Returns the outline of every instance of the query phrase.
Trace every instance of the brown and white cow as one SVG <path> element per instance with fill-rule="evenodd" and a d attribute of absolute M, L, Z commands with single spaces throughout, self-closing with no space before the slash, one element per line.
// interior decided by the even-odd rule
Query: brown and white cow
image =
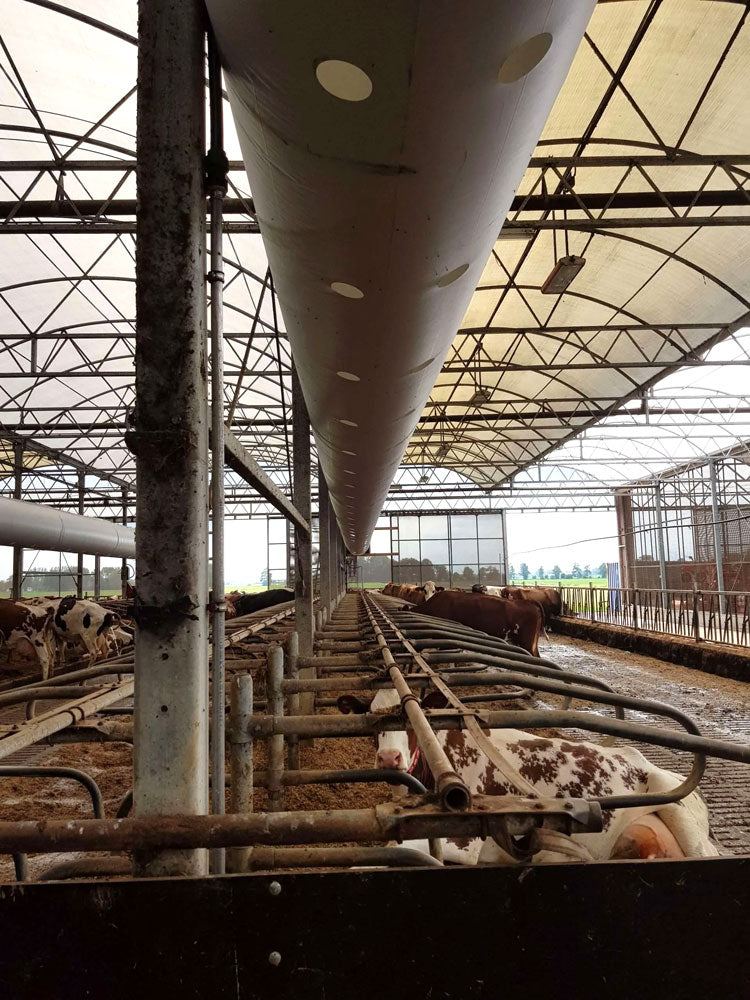
<path fill-rule="evenodd" d="M 455 621 L 522 647 L 534 656 L 538 656 L 538 643 L 543 624 L 543 610 L 537 602 L 511 600 L 478 593 L 459 591 L 443 591 L 437 593 L 419 607 L 419 614 Z"/>
<path fill-rule="evenodd" d="M 43 680 L 49 677 L 54 665 L 56 645 L 52 622 L 53 612 L 36 613 L 30 608 L 10 599 L 0 599 L 0 646 L 4 645 L 9 651 L 12 657 L 14 653 L 33 657 L 39 663 Z"/>
<path fill-rule="evenodd" d="M 440 730 L 435 733 L 451 764 L 473 794 L 587 798 L 627 794 L 662 793 L 678 786 L 684 778 L 656 766 L 633 747 L 607 748 L 594 743 L 536 736 L 523 730 L 485 730 L 506 768 L 503 774 L 465 730 Z M 547 835 L 545 848 L 534 855 L 533 862 L 654 858 L 711 857 L 719 853 L 710 841 L 707 807 L 698 792 L 693 792 L 678 802 L 660 806 L 605 811 L 602 833 Z M 377 738 L 376 767 L 409 771 L 429 789 L 434 787 L 433 777 L 417 746 L 413 731 L 381 732 Z M 448 838 L 442 846 L 445 861 L 464 864 L 517 862 L 492 840 Z M 394 713 L 401 703 L 393 687 L 379 690 L 370 704 L 348 694 L 337 699 L 341 711 Z M 423 707 L 438 707 L 446 704 L 440 692 L 433 692 L 423 701 Z M 518 785 L 514 785 L 508 776 L 517 774 Z"/>

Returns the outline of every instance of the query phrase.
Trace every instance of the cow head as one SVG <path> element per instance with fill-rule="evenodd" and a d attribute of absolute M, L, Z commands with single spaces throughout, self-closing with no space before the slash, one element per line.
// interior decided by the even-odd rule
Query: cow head
<path fill-rule="evenodd" d="M 379 733 L 377 737 L 376 767 L 400 770 L 407 770 L 411 762 L 408 733 L 404 730 Z M 337 699 L 339 710 L 346 714 L 350 713 L 363 714 L 367 712 L 386 714 L 392 714 L 400 708 L 400 698 L 393 687 L 379 689 L 369 704 L 356 696 L 344 695 Z"/>
<path fill-rule="evenodd" d="M 472 585 L 472 593 L 476 593 L 485 594 L 487 593 L 487 589 L 485 585 L 477 584 Z"/>
<path fill-rule="evenodd" d="M 409 734 L 405 729 L 379 733 L 377 737 L 376 768 L 383 769 L 410 770 L 414 761 L 414 751 L 417 746 L 410 746 Z M 362 714 L 368 712 L 387 714 L 392 714 L 400 708 L 400 697 L 393 687 L 379 689 L 370 703 L 352 695 L 342 695 L 337 701 L 339 708 L 345 714 L 351 713 Z M 444 695 L 438 691 L 431 691 L 421 701 L 422 708 L 441 708 L 447 704 Z"/>
<path fill-rule="evenodd" d="M 436 586 L 434 582 L 430 580 L 425 582 L 424 587 L 425 599 L 428 600 L 435 594 L 436 590 Z"/>
<path fill-rule="evenodd" d="M 96 634 L 100 635 L 106 630 L 120 625 L 121 619 L 119 615 L 113 612 L 107 612 L 105 614 L 102 623 L 98 628 Z"/>

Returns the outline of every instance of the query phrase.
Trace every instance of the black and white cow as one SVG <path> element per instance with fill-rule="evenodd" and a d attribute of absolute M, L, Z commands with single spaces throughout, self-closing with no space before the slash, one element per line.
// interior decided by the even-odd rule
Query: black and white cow
<path fill-rule="evenodd" d="M 52 614 L 52 629 L 60 644 L 61 652 L 68 645 L 88 656 L 92 663 L 98 658 L 107 656 L 111 648 L 117 649 L 117 638 L 114 630 L 120 623 L 120 616 L 114 612 L 104 609 L 93 601 L 67 596 L 60 598 L 35 598 L 29 601 L 26 606 L 35 613 Z M 60 659 L 64 660 L 64 652 Z"/>
<path fill-rule="evenodd" d="M 503 774 L 465 730 L 441 730 L 435 733 L 451 764 L 473 794 L 587 798 L 627 794 L 662 793 L 678 786 L 683 780 L 679 775 L 659 768 L 633 747 L 607 748 L 594 743 L 536 736 L 528 732 L 506 729 L 485 731 L 506 766 Z M 707 807 L 698 792 L 693 792 L 678 802 L 661 806 L 605 811 L 602 833 L 546 836 L 548 848 L 533 855 L 534 862 L 636 858 L 712 857 L 719 854 L 710 840 Z M 379 733 L 377 740 L 376 767 L 402 769 L 414 774 L 429 789 L 434 781 L 418 748 L 412 730 Z M 455 864 L 516 863 L 514 859 L 491 840 L 448 838 L 443 845 L 444 859 Z M 337 699 L 342 712 L 378 712 L 390 714 L 399 709 L 400 698 L 393 688 L 379 690 L 370 704 L 348 694 Z M 425 698 L 424 707 L 441 707 L 446 702 L 437 691 Z"/>
<path fill-rule="evenodd" d="M 27 655 L 36 659 L 41 669 L 43 679 L 47 679 L 53 669 L 56 646 L 52 623 L 53 613 L 46 611 L 40 614 L 28 607 L 10 599 L 0 599 L 0 646 L 4 646 L 12 654 L 17 653 L 22 656 Z"/>

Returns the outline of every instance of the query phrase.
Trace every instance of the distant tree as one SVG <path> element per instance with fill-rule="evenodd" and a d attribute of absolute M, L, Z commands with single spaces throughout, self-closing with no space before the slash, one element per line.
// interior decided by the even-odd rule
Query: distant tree
<path fill-rule="evenodd" d="M 465 586 L 469 586 L 473 585 L 476 581 L 476 576 L 473 569 L 469 566 L 466 566 L 463 571 L 462 576 L 462 581 Z"/>
<path fill-rule="evenodd" d="M 511 580 L 515 579 L 516 573 L 515 567 L 511 564 L 510 566 L 509 564 L 509 575 Z"/>
<path fill-rule="evenodd" d="M 529 573 L 528 565 L 525 562 L 520 565 L 520 574 L 523 580 L 527 580 L 530 574 Z"/>
<path fill-rule="evenodd" d="M 536 576 L 538 580 L 544 580 L 545 578 L 545 573 L 544 569 L 541 565 L 536 573 Z"/>
<path fill-rule="evenodd" d="M 583 578 L 588 579 L 592 578 L 591 577 L 591 570 L 589 565 L 584 566 L 583 574 Z"/>
<path fill-rule="evenodd" d="M 607 564 L 603 562 L 598 568 L 597 575 L 600 577 L 607 578 Z"/>
<path fill-rule="evenodd" d="M 564 578 L 560 567 L 556 564 L 552 570 L 552 578 L 557 580 Z"/>
<path fill-rule="evenodd" d="M 268 586 L 269 582 L 269 572 L 268 568 L 264 568 L 260 574 L 259 581 L 262 586 Z"/>
<path fill-rule="evenodd" d="M 581 578 L 583 574 L 580 566 L 578 563 L 574 563 L 571 572 L 570 576 L 573 578 Z"/>

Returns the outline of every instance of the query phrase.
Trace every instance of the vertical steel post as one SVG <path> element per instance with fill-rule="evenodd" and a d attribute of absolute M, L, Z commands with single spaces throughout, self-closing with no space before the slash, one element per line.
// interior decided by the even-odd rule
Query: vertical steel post
<path fill-rule="evenodd" d="M 100 599 L 101 581 L 101 557 L 97 555 L 94 558 L 94 585 L 93 589 L 94 595 L 94 600 L 97 601 Z"/>
<path fill-rule="evenodd" d="M 84 590 L 83 586 L 84 568 L 84 558 L 83 553 L 77 553 L 76 583 L 76 594 L 79 599 L 83 597 Z M 80 470 L 77 477 L 78 491 L 78 514 L 83 515 L 85 511 L 85 474 Z"/>
<path fill-rule="evenodd" d="M 136 306 L 136 402 L 132 430 L 126 438 L 137 459 L 137 578 L 134 739 L 134 805 L 136 815 L 205 815 L 208 807 L 207 533 L 208 525 L 208 457 L 205 311 L 204 84 L 205 12 L 201 0 L 139 0 Z M 205 875 L 207 852 L 201 849 L 159 851 L 136 856 L 136 873 L 143 875 Z"/>
<path fill-rule="evenodd" d="M 666 563 L 665 546 L 663 524 L 663 510 L 662 503 L 661 482 L 657 479 L 654 484 L 654 503 L 657 539 L 657 549 L 659 565 L 659 570 L 662 608 L 666 611 L 667 607 L 667 586 Z"/>
<path fill-rule="evenodd" d="M 253 739 L 251 728 L 253 709 L 253 677 L 249 674 L 233 676 L 230 691 L 230 770 L 231 774 L 230 811 L 234 813 L 249 813 L 253 811 Z M 226 859 L 227 867 L 230 872 L 246 871 L 249 848 L 230 848 L 227 852 Z"/>
<path fill-rule="evenodd" d="M 276 734 L 268 737 L 267 746 L 268 802 L 267 806 L 268 812 L 279 811 L 283 808 L 283 786 L 282 782 L 284 763 L 284 734 Z M 282 683 L 284 671 L 284 654 L 281 646 L 272 643 L 267 652 L 266 694 L 267 698 L 267 716 L 276 718 L 283 715 L 283 704 Z"/>
<path fill-rule="evenodd" d="M 211 733 L 211 811 L 219 816 L 225 812 L 225 627 L 224 519 L 225 511 L 224 480 L 224 387 L 223 334 L 223 203 L 227 188 L 228 163 L 223 147 L 223 129 L 221 67 L 215 40 L 209 31 L 208 44 L 210 145 L 206 161 L 207 191 L 210 209 L 210 267 L 207 278 L 211 289 L 210 320 L 211 364 L 211 464 L 212 586 Z M 215 875 L 225 872 L 225 851 L 221 847 L 211 850 L 211 870 Z"/>
<path fill-rule="evenodd" d="M 299 676 L 298 660 L 299 654 L 299 644 L 297 632 L 292 632 L 286 638 L 284 648 L 284 667 L 286 679 L 297 680 Z M 287 739 L 287 765 L 290 770 L 299 770 L 299 737 L 291 734 Z M 290 715 L 300 715 L 300 693 L 288 695 L 288 711 Z"/>
<path fill-rule="evenodd" d="M 322 469 L 319 465 L 318 476 L 319 541 L 319 557 L 318 561 L 320 598 L 323 611 L 330 615 L 333 606 L 332 602 L 335 595 L 335 589 L 331 585 L 332 563 L 331 540 L 331 509 L 327 484 Z"/>
<path fill-rule="evenodd" d="M 293 503 L 307 523 L 312 525 L 311 511 L 310 460 L 310 429 L 308 413 L 295 367 L 292 365 L 293 460 L 294 464 Z M 295 525 L 295 548 L 296 556 L 295 579 L 295 627 L 299 637 L 299 651 L 301 656 L 311 656 L 313 651 L 313 592 L 312 569 L 312 537 Z"/>
<path fill-rule="evenodd" d="M 13 546 L 13 558 L 11 588 L 11 598 L 18 601 L 22 596 L 24 551 L 22 546 Z M 15 499 L 22 499 L 23 461 L 24 450 L 22 442 L 18 441 L 14 443 L 14 488 L 13 495 Z"/>
<path fill-rule="evenodd" d="M 121 577 L 121 599 L 126 597 L 128 577 L 128 570 L 127 561 L 124 557 L 121 562 L 120 579 Z M 121 493 L 122 515 L 122 523 L 126 526 L 128 519 L 128 497 L 127 492 L 124 488 Z"/>
<path fill-rule="evenodd" d="M 723 555 L 723 534 L 720 519 L 719 494 L 716 464 L 715 458 L 710 458 L 708 462 L 710 482 L 715 560 L 717 580 L 717 590 L 722 592 L 724 588 Z M 722 616 L 725 612 L 725 597 L 720 592 L 719 607 Z"/>
<path fill-rule="evenodd" d="M 509 572 L 508 549 L 507 522 L 506 513 L 504 509 L 500 512 L 501 518 L 503 545 L 503 555 L 501 571 L 502 573 L 502 586 L 509 586 Z"/>

